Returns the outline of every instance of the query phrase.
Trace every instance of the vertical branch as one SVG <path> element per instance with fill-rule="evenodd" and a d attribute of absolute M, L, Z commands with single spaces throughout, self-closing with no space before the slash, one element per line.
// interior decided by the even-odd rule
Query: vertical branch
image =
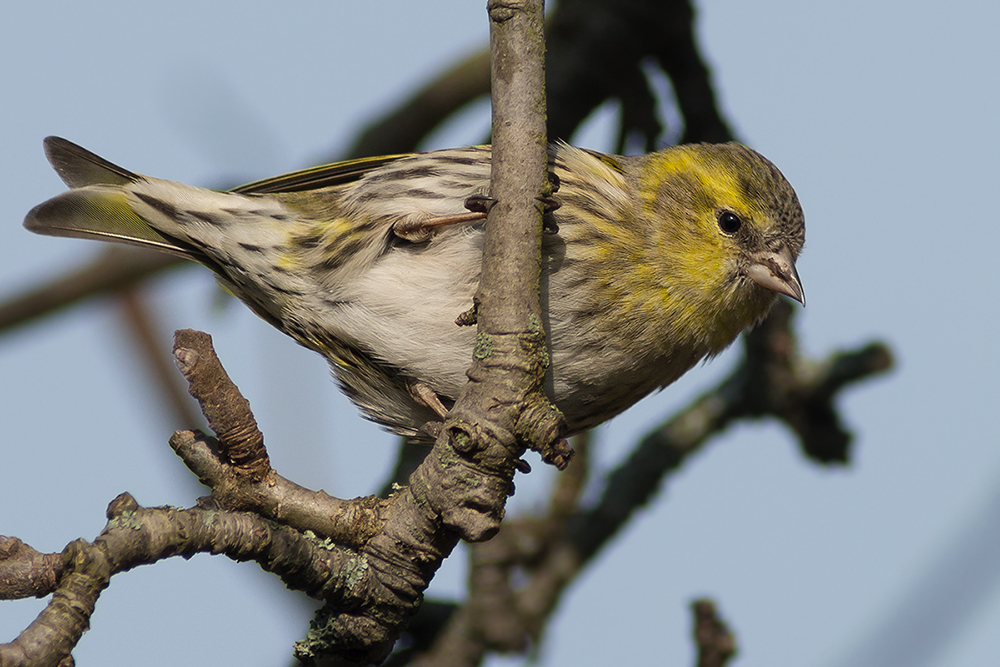
<path fill-rule="evenodd" d="M 569 455 L 557 449 L 564 428 L 561 415 L 545 396 L 542 386 L 548 360 L 540 301 L 542 199 L 552 194 L 548 176 L 545 83 L 544 0 L 489 0 L 488 5 L 491 29 L 492 130 L 493 140 L 490 192 L 493 204 L 487 220 L 482 275 L 476 298 L 479 309 L 478 343 L 470 379 L 479 371 L 489 369 L 519 401 L 514 426 L 516 440 L 542 452 L 544 457 L 563 467 Z M 490 359 L 498 342 L 501 355 Z"/>
<path fill-rule="evenodd" d="M 524 331 L 540 322 L 539 285 L 541 239 L 541 214 L 537 201 L 547 184 L 547 144 L 544 81 L 544 43 L 542 32 L 543 0 L 492 0 L 488 3 L 491 25 L 492 126 L 493 140 L 490 192 L 495 204 L 488 217 L 481 283 L 478 291 L 480 334 Z"/>
<path fill-rule="evenodd" d="M 464 501 L 438 505 L 445 524 L 456 529 L 465 540 L 478 541 L 491 537 L 498 531 L 515 468 L 525 468 L 517 459 L 529 445 L 558 465 L 569 460 L 561 438 L 564 426 L 561 414 L 546 397 L 543 386 L 548 360 L 540 303 L 540 281 L 543 198 L 551 194 L 547 171 L 547 143 L 545 122 L 543 0 L 488 0 L 491 30 L 493 137 L 490 207 L 486 225 L 481 281 L 475 299 L 478 328 L 476 349 L 467 382 L 443 429 L 438 445 L 432 455 L 438 461 L 411 478 L 411 487 L 419 491 L 422 476 L 436 464 L 442 471 L 467 465 L 476 476 L 460 475 L 461 484 L 467 487 Z"/>

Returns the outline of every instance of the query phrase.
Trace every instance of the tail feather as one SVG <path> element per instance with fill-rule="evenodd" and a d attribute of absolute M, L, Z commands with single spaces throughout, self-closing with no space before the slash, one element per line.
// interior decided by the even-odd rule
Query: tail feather
<path fill-rule="evenodd" d="M 156 230 L 132 210 L 127 200 L 127 193 L 118 185 L 88 185 L 65 192 L 33 208 L 25 218 L 24 227 L 30 231 L 44 235 L 113 241 L 150 248 L 206 264 L 208 260 L 202 252 L 174 238 L 167 236 Z"/>
<path fill-rule="evenodd" d="M 205 264 L 210 262 L 204 252 L 183 241 L 155 229 L 144 218 L 137 214 L 128 199 L 128 187 L 146 182 L 145 177 L 122 168 L 75 144 L 59 137 L 50 136 L 44 140 L 45 153 L 50 163 L 62 179 L 71 189 L 33 208 L 25 218 L 24 227 L 30 231 L 45 235 L 111 241 L 155 249 Z"/>
<path fill-rule="evenodd" d="M 44 139 L 44 148 L 47 159 L 67 186 L 73 188 L 99 184 L 120 186 L 139 180 L 141 176 L 118 166 L 85 149 L 80 146 L 60 137 L 51 136 Z"/>
<path fill-rule="evenodd" d="M 48 137 L 44 142 L 46 154 L 51 164 L 71 189 L 35 207 L 25 218 L 24 225 L 29 231 L 46 235 L 111 241 L 155 249 L 203 264 L 227 280 L 231 279 L 222 264 L 232 263 L 232 257 L 241 257 L 250 270 L 265 271 L 275 259 L 271 252 L 285 241 L 287 212 L 279 201 L 252 195 L 217 192 L 144 176 L 126 170 L 62 138 Z M 263 220 L 271 224 L 245 224 Z"/>

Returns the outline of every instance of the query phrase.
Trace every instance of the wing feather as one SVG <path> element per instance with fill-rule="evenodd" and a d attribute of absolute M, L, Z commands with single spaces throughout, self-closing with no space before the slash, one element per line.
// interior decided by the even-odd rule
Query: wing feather
<path fill-rule="evenodd" d="M 414 154 L 393 155 L 364 158 L 318 166 L 254 182 L 235 188 L 232 192 L 242 194 L 271 194 L 308 191 L 352 182 L 385 165 Z"/>

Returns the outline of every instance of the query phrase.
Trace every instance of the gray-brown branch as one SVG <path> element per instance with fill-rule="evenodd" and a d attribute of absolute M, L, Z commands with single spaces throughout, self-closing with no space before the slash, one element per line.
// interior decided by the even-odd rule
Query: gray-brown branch
<path fill-rule="evenodd" d="M 224 554 L 235 561 L 257 561 L 261 567 L 280 576 L 290 588 L 304 591 L 315 597 L 336 601 L 341 608 L 356 609 L 365 599 L 364 578 L 357 575 L 362 566 L 357 554 L 248 513 L 196 509 L 142 508 L 127 494 L 122 494 L 109 505 L 107 526 L 92 544 L 80 539 L 69 544 L 61 554 L 41 554 L 8 537 L 0 542 L 0 598 L 52 595 L 52 600 L 33 622 L 12 642 L 0 645 L 0 665 L 41 667 L 63 663 L 86 629 L 96 601 L 113 575 L 172 556 L 189 556 L 199 553 Z"/>

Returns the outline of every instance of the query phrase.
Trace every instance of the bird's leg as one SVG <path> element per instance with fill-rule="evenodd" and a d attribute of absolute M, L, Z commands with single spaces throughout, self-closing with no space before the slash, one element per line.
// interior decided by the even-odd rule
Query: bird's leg
<path fill-rule="evenodd" d="M 407 381 L 407 388 L 411 396 L 419 403 L 433 410 L 442 420 L 445 419 L 448 413 L 448 409 L 444 406 L 436 392 L 427 384 L 421 381 L 411 379 Z"/>
<path fill-rule="evenodd" d="M 486 218 L 486 214 L 474 212 L 415 220 L 409 219 L 396 222 L 393 226 L 393 232 L 398 236 L 409 241 L 418 242 L 426 240 L 434 229 L 445 226 L 481 220 Z"/>
<path fill-rule="evenodd" d="M 436 440 L 443 428 L 448 411 L 435 391 L 427 384 L 418 380 L 408 379 L 406 384 L 410 395 L 420 404 L 430 408 L 436 413 L 441 420 L 424 423 L 419 430 L 430 436 L 432 440 Z"/>
<path fill-rule="evenodd" d="M 496 201 L 488 197 L 479 195 L 472 195 L 464 201 L 465 208 L 470 212 L 459 214 L 420 219 L 407 219 L 396 222 L 393 226 L 393 231 L 397 236 L 412 242 L 420 242 L 426 240 L 434 229 L 445 226 L 483 220 L 487 217 L 488 211 Z"/>
<path fill-rule="evenodd" d="M 486 219 L 488 212 L 497 201 L 484 195 L 472 195 L 464 201 L 465 208 L 470 212 L 445 216 L 416 219 L 408 219 L 397 221 L 392 228 L 396 236 L 415 243 L 427 240 L 434 229 L 452 225 L 478 221 Z M 554 234 L 558 232 L 558 227 L 550 214 L 562 205 L 552 196 L 541 196 L 537 198 L 543 204 L 543 232 L 547 234 Z"/>

